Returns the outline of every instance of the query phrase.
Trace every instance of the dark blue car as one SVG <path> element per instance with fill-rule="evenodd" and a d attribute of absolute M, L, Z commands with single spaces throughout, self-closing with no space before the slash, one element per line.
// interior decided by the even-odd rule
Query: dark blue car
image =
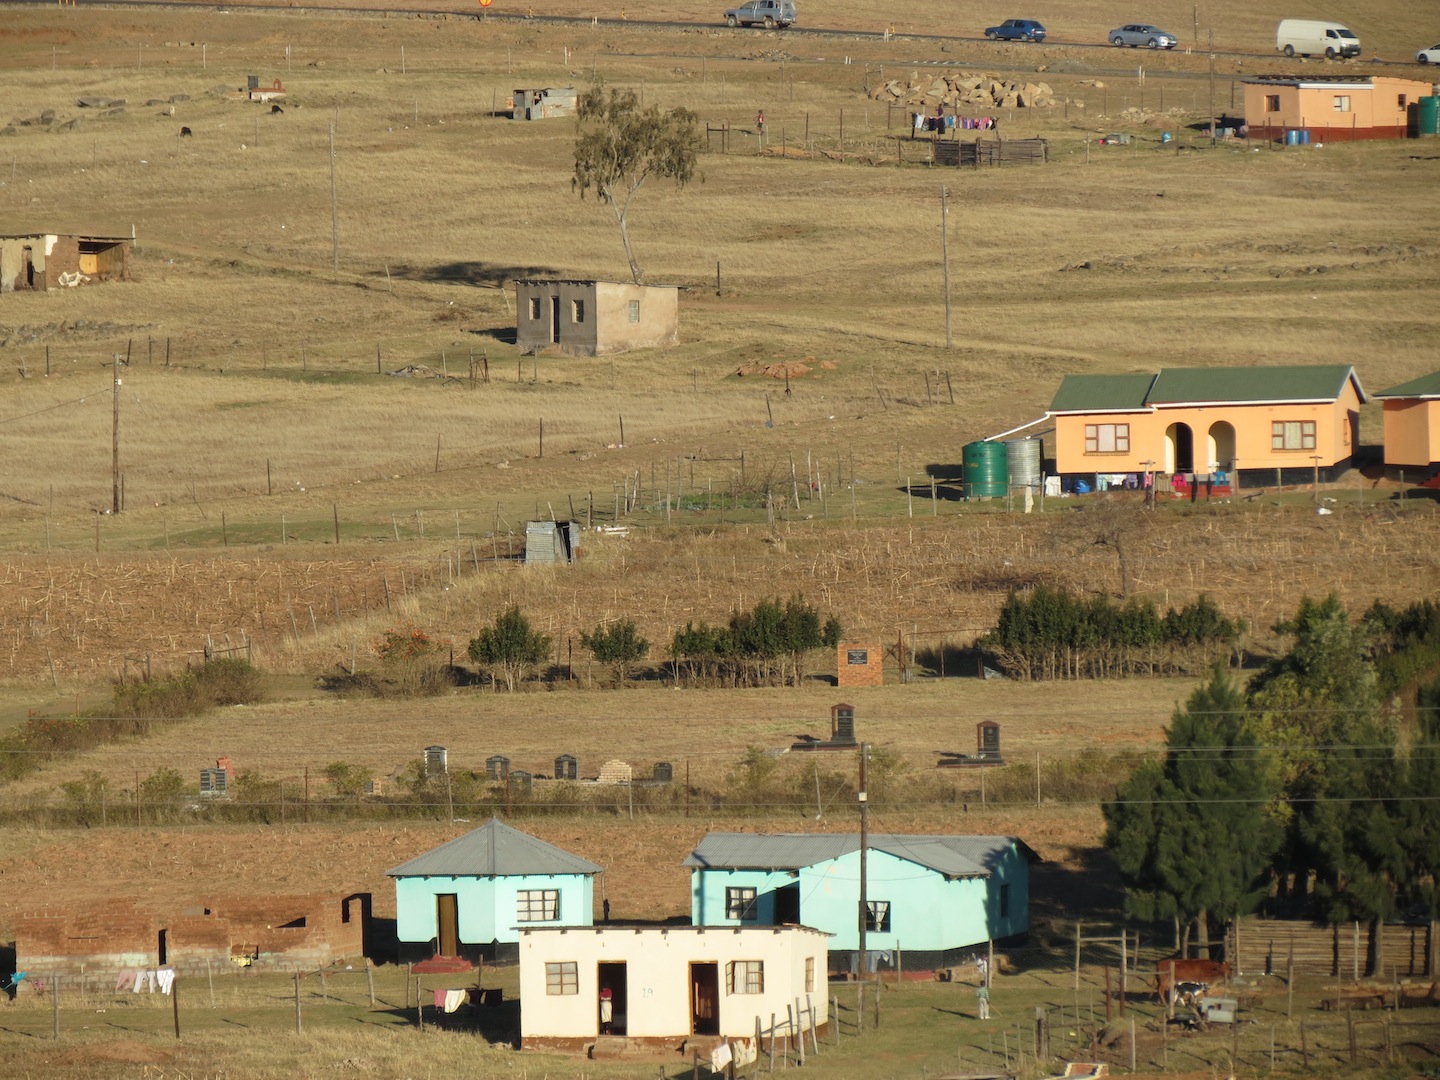
<path fill-rule="evenodd" d="M 1035 42 L 1043 41 L 1046 35 L 1045 29 L 1039 21 L 1028 19 L 1008 19 L 998 26 L 988 28 L 984 31 L 986 38 L 993 40 L 1019 40 Z"/>

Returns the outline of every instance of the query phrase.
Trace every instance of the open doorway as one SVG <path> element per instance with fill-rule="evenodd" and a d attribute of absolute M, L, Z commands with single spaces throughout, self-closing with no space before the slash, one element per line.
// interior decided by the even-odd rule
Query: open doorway
<path fill-rule="evenodd" d="M 450 957 L 459 956 L 458 927 L 458 898 L 456 894 L 437 894 L 437 955 Z"/>
<path fill-rule="evenodd" d="M 1194 441 L 1192 429 L 1186 423 L 1173 423 L 1167 428 L 1165 436 L 1165 471 L 1169 473 L 1188 473 L 1195 470 L 1194 457 Z"/>
<path fill-rule="evenodd" d="M 776 889 L 774 893 L 774 917 L 773 921 L 776 925 L 791 924 L 797 924 L 801 923 L 800 910 L 800 896 L 799 883 L 795 882 Z"/>
<path fill-rule="evenodd" d="M 690 966 L 692 1033 L 698 1035 L 719 1035 L 718 1003 L 719 999 L 719 979 L 718 962 L 692 962 Z"/>
<path fill-rule="evenodd" d="M 608 1035 L 625 1035 L 627 1031 L 628 1006 L 626 962 L 599 962 L 598 969 L 599 1002 L 597 1000 L 597 1031 L 601 1030 L 600 1019 L 603 1013 L 602 1003 L 608 1002 L 610 1017 Z"/>
<path fill-rule="evenodd" d="M 559 295 L 551 296 L 551 340 L 555 345 L 561 342 L 561 303 Z"/>
<path fill-rule="evenodd" d="M 168 930 L 161 928 L 158 933 L 157 952 L 158 966 L 166 966 L 168 963 Z"/>

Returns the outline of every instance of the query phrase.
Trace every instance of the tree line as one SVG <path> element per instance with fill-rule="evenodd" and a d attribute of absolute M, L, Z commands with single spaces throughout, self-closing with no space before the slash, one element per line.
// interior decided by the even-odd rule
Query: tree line
<path fill-rule="evenodd" d="M 1170 721 L 1163 756 L 1141 763 L 1106 806 L 1107 842 L 1126 885 L 1125 913 L 1136 919 L 1173 921 L 1179 949 L 1208 945 L 1210 936 L 1236 918 L 1264 908 L 1277 914 L 1369 925 L 1368 973 L 1375 974 L 1386 922 L 1401 917 L 1440 921 L 1440 624 L 1440 605 L 1426 599 L 1401 610 L 1377 603 L 1357 620 L 1333 597 L 1303 600 L 1294 616 L 1274 627 L 1292 643 L 1243 685 L 1218 666 Z"/>
<path fill-rule="evenodd" d="M 1061 589 L 1041 585 L 1025 593 L 1011 592 L 1001 609 L 996 628 L 979 639 L 976 645 L 1001 672 L 1018 679 L 1070 679 L 1200 671 L 1214 661 L 1231 657 L 1246 628 L 1243 620 L 1227 618 L 1207 595 L 1162 616 L 1153 601 L 1133 599 L 1121 604 L 1105 596 L 1078 596 Z"/>

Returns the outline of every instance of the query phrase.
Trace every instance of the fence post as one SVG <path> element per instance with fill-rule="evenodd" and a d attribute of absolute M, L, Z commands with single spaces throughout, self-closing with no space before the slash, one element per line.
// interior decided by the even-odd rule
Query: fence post
<path fill-rule="evenodd" d="M 59 994 L 60 977 L 56 975 L 51 979 L 52 1017 L 53 1037 L 58 1040 L 60 1029 Z"/>
<path fill-rule="evenodd" d="M 302 1030 L 302 1021 L 300 987 L 300 975 L 298 971 L 294 975 L 295 1033 L 300 1034 Z"/>

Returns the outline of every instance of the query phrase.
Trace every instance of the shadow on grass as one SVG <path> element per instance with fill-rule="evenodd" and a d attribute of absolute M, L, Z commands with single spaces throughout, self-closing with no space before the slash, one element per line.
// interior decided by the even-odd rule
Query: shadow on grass
<path fill-rule="evenodd" d="M 389 277 L 412 281 L 440 283 L 486 285 L 503 288 L 515 279 L 548 278 L 557 276 L 559 271 L 551 267 L 528 265 L 513 265 L 489 263 L 483 261 L 464 260 L 430 265 L 391 265 L 388 269 Z M 375 275 L 383 278 L 386 272 L 382 270 Z"/>

